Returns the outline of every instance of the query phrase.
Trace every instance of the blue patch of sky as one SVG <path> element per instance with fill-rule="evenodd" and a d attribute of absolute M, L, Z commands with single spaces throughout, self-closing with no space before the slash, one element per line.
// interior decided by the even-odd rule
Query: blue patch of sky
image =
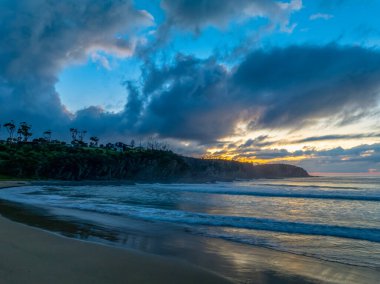
<path fill-rule="evenodd" d="M 140 76 L 139 62 L 133 58 L 121 60 L 111 60 L 112 69 L 108 70 L 98 63 L 94 62 L 90 59 L 84 64 L 80 65 L 73 65 L 63 70 L 60 75 L 56 88 L 61 98 L 63 104 L 72 112 L 91 106 L 99 106 L 110 112 L 116 112 L 122 110 L 126 102 L 127 92 L 122 83 L 126 80 L 137 80 Z"/>
<path fill-rule="evenodd" d="M 380 1 L 367 0 L 361 1 L 357 0 L 345 1 L 341 1 L 341 4 L 331 5 L 319 5 L 318 1 L 303 1 L 303 8 L 300 12 L 292 14 L 291 22 L 298 24 L 291 34 L 275 32 L 264 39 L 265 46 L 285 46 L 293 44 L 310 44 L 323 45 L 333 43 L 344 45 L 358 45 L 366 47 L 380 47 L 380 19 L 379 15 L 380 7 Z M 315 14 L 323 14 L 333 16 L 327 20 L 322 18 L 311 20 L 310 16 Z"/>

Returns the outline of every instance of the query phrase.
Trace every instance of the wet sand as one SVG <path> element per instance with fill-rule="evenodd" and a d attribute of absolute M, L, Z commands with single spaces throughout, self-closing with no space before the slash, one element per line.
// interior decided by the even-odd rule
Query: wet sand
<path fill-rule="evenodd" d="M 181 247 L 189 254 L 195 254 L 190 259 L 197 261 L 184 262 L 178 258 L 164 257 L 123 248 L 114 247 L 68 238 L 46 231 L 25 225 L 0 217 L 0 283 L 229 283 L 227 279 L 201 267 L 226 275 L 223 271 L 233 270 L 234 266 L 244 267 L 247 272 L 243 275 L 227 275 L 232 279 L 246 279 L 241 283 L 376 283 L 380 272 L 372 269 L 351 266 L 319 260 L 312 258 L 275 251 L 259 247 L 240 245 L 210 238 L 186 238 L 179 236 L 179 242 L 187 242 Z M 20 209 L 12 210 L 20 218 L 10 218 L 23 223 L 28 223 Z M 0 187 L 6 187 L 24 185 L 24 182 L 0 182 Z M 0 205 L 6 209 L 6 203 Z M 189 263 L 195 263 L 200 266 L 195 266 Z"/>
<path fill-rule="evenodd" d="M 2 188 L 6 188 L 13 187 L 22 186 L 30 184 L 29 182 L 25 181 L 1 181 L 0 179 L 0 189 Z"/>
<path fill-rule="evenodd" d="M 226 279 L 213 273 L 179 260 L 146 254 L 135 251 L 110 247 L 63 237 L 0 217 L 0 249 L 1 253 L 0 264 L 0 283 L 231 283 Z M 0 188 L 20 186 L 28 183 L 13 181 L 0 181 Z"/>
<path fill-rule="evenodd" d="M 1 253 L 0 264 L 0 283 L 7 283 L 230 283 L 226 279 L 182 261 L 121 249 L 66 238 L 21 224 L 10 221 L 0 216 L 0 249 Z"/>

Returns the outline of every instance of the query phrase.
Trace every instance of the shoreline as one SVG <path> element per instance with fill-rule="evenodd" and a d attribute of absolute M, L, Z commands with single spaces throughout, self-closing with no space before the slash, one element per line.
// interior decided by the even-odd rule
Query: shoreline
<path fill-rule="evenodd" d="M 0 260 L 0 278 L 7 283 L 112 283 L 151 283 L 196 283 L 202 281 L 202 283 L 232 283 L 230 280 L 184 261 L 131 250 L 124 249 L 62 236 L 57 233 L 48 231 L 10 220 L 0 215 L 0 248 L 2 256 Z M 30 182 L 16 181 L 0 181 L 0 189 L 32 184 Z"/>
<path fill-rule="evenodd" d="M 0 216 L 0 247 L 2 254 L 0 261 L 0 278 L 7 283 L 124 283 L 170 283 L 196 283 L 202 281 L 202 283 L 231 283 L 228 279 L 183 261 L 152 255 L 130 250 L 115 248 L 103 245 L 67 238 L 48 232 L 11 221 Z"/>
<path fill-rule="evenodd" d="M 211 178 L 201 177 L 166 178 L 162 179 L 158 178 L 154 179 L 143 178 L 135 179 L 77 179 L 79 180 L 71 179 L 44 179 L 34 178 L 26 179 L 10 178 L 9 180 L 5 179 L 0 179 L 0 188 L 11 187 L 30 184 L 31 185 L 65 185 L 69 186 L 74 185 L 124 185 L 147 184 L 212 184 L 221 182 L 222 183 L 228 183 L 244 181 L 266 180 L 279 180 L 292 178 L 299 179 L 317 177 L 312 175 L 308 174 L 305 176 L 260 176 L 248 178 L 216 177 Z"/>
<path fill-rule="evenodd" d="M 5 188 L 17 187 L 22 186 L 30 185 L 32 183 L 28 181 L 9 180 L 0 180 L 0 189 Z"/>
<path fill-rule="evenodd" d="M 10 231 L 7 227 L 11 222 L 14 229 L 19 226 L 13 235 L 20 236 L 29 236 L 35 234 L 31 231 L 39 231 L 42 235 L 48 235 L 55 239 L 56 246 L 60 247 L 65 245 L 67 240 L 73 243 L 67 246 L 76 248 L 75 242 L 79 242 L 85 246 L 101 246 L 105 250 L 120 251 L 116 254 L 124 254 L 128 261 L 148 268 L 144 272 L 151 274 L 157 273 L 151 264 L 151 257 L 158 259 L 163 262 L 160 267 L 160 273 L 168 274 L 172 274 L 172 270 L 178 268 L 171 266 L 172 262 L 183 263 L 178 269 L 186 269 L 191 266 L 190 271 L 184 272 L 191 274 L 189 283 L 218 283 L 229 282 L 222 275 L 235 280 L 242 280 L 236 275 L 229 275 L 224 273 L 223 269 L 227 269 L 237 261 L 250 262 L 249 278 L 242 283 L 375 283 L 376 276 L 380 275 L 378 271 L 366 268 L 352 266 L 274 250 L 260 247 L 241 245 L 211 238 L 195 239 L 188 240 L 179 235 L 175 236 L 182 241 L 194 242 L 193 247 L 198 248 L 198 251 L 189 252 L 194 256 L 190 258 L 183 257 L 183 252 L 177 251 L 179 255 L 168 255 L 152 252 L 147 252 L 138 248 L 114 246 L 97 241 L 83 240 L 80 236 L 67 238 L 59 232 L 34 225 L 30 226 L 24 224 L 30 224 L 20 210 L 13 211 L 20 216 L 17 220 L 3 214 L 0 218 L 0 230 Z M 17 237 L 19 241 L 11 244 L 9 240 L 14 238 L 1 235 L 0 243 L 9 243 L 8 247 L 18 246 L 24 251 L 32 251 L 36 254 L 47 249 L 44 243 L 33 240 L 34 245 L 25 248 L 25 242 L 29 243 L 28 239 Z M 80 250 L 73 250 L 69 257 L 65 250 L 53 249 L 51 254 L 45 254 L 46 258 L 56 260 L 61 258 L 63 269 L 67 269 L 67 263 L 70 263 L 70 259 L 80 259 L 86 257 Z M 125 271 L 106 270 L 99 278 L 99 282 L 88 281 L 92 283 L 104 283 L 101 277 L 114 277 L 111 283 L 118 283 L 119 275 Z M 80 266 L 82 270 L 88 272 L 76 276 L 83 277 L 80 282 L 87 283 L 88 275 L 94 269 L 98 269 L 95 262 Z M 105 259 L 104 254 L 110 255 L 114 254 L 109 251 L 105 252 L 95 253 L 94 258 Z M 150 278 L 147 283 L 169 282 L 163 278 Z M 17 182 L 13 181 L 11 186 L 34 185 L 34 183 Z M 32 256 L 19 254 L 19 260 L 14 262 L 17 267 L 18 261 Z M 0 279 L 5 279 L 1 274 L 4 269 L 4 263 L 0 261 Z M 203 250 L 207 248 L 215 253 L 207 256 Z M 232 257 L 236 258 L 229 262 L 223 261 L 223 257 Z M 144 283 L 140 278 L 137 282 L 128 278 L 129 283 Z M 252 253 L 252 258 L 246 258 L 247 249 Z M 184 283 L 183 279 L 177 278 L 173 283 Z M 52 266 L 52 270 L 61 265 L 59 261 Z M 9 183 L 5 186 L 5 182 L 0 182 L 0 187 L 8 187 Z M 135 274 L 135 268 L 125 274 Z M 18 272 L 13 276 L 18 277 L 25 272 Z M 207 280 L 209 277 L 223 280 Z M 5 250 L 5 256 L 10 252 L 12 258 L 13 253 Z M 38 239 L 45 239 L 47 236 L 39 236 Z M 135 254 L 139 255 L 137 263 L 135 258 Z M 198 269 L 210 276 L 204 276 Z M 50 263 L 46 265 L 50 272 Z M 67 279 L 62 283 L 67 283 L 71 279 Z M 40 266 L 44 263 L 40 262 L 36 265 Z M 37 282 L 42 278 L 35 278 Z M 141 277 L 138 274 L 132 277 Z M 185 251 L 190 247 L 184 247 Z"/>

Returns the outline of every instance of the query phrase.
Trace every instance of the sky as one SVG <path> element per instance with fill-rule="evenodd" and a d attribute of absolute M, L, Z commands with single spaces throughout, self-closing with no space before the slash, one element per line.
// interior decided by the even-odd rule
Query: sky
<path fill-rule="evenodd" d="M 167 143 L 173 151 L 189 156 L 209 158 L 219 158 L 259 163 L 288 163 L 301 166 L 311 172 L 347 172 L 380 174 L 380 21 L 380 0 L 175 0 L 68 0 L 62 1 L 34 0 L 24 1 L 0 0 L 0 123 L 26 121 L 31 124 L 34 139 L 50 128 L 54 138 L 68 140 L 70 127 L 87 130 L 89 136 L 99 136 L 100 143 L 121 141 L 127 143 L 132 140 L 144 142 L 151 138 Z M 7 137 L 6 129 L 2 128 L 0 134 L 2 140 Z"/>

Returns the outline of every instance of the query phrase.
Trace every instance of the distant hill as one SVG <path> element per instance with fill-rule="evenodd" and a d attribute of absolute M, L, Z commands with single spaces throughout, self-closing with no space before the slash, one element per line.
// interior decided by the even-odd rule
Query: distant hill
<path fill-rule="evenodd" d="M 76 147 L 55 143 L 15 143 L 11 144 L 3 143 L 0 147 L 0 176 L 12 178 L 33 179 L 76 180 L 123 180 L 153 182 L 192 182 L 229 181 L 239 179 L 267 178 L 302 177 L 310 176 L 305 170 L 299 167 L 283 164 L 275 164 L 257 165 L 232 161 L 199 159 L 181 156 L 170 151 L 127 147 L 121 149 L 90 147 Z"/>

